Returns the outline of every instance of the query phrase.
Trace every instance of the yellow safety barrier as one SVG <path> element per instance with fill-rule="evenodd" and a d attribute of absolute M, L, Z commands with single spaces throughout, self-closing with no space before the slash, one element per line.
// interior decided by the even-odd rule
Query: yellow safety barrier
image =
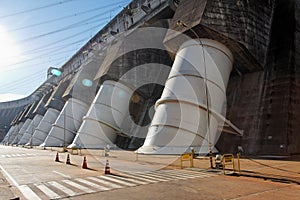
<path fill-rule="evenodd" d="M 237 170 L 235 166 L 234 155 L 232 154 L 225 154 L 222 156 L 222 160 L 221 161 L 224 174 L 226 174 L 225 169 L 226 171 L 226 165 L 229 166 L 227 165 L 232 165 L 232 169 L 234 173 L 235 172 L 238 171 L 236 172 L 240 173 L 240 155 L 238 152 L 237 157 Z"/>
<path fill-rule="evenodd" d="M 77 155 L 81 155 L 81 148 L 73 147 L 71 148 L 67 148 L 72 152 L 70 152 L 73 156 L 74 154 L 74 152 L 75 150 Z"/>
<path fill-rule="evenodd" d="M 193 160 L 193 153 L 184 153 L 186 154 L 182 154 L 181 157 L 181 170 L 183 167 L 183 162 L 185 161 L 189 161 L 190 165 L 189 167 L 194 167 Z"/>
<path fill-rule="evenodd" d="M 231 165 L 232 165 L 233 172 L 235 171 L 234 162 L 234 155 L 232 154 L 224 154 L 222 159 L 223 171 L 225 175 L 226 173 L 226 166 Z"/>

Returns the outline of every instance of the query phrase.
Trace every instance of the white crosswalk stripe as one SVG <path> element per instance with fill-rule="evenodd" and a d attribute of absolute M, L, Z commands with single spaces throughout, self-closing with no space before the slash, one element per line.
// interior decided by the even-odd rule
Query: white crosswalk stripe
<path fill-rule="evenodd" d="M 51 199 L 61 198 L 62 197 L 50 189 L 45 185 L 41 184 L 33 184 L 38 188 L 46 195 Z"/>
<path fill-rule="evenodd" d="M 105 179 L 109 181 L 112 181 L 123 185 L 130 186 L 136 186 L 136 184 L 129 183 L 121 180 L 119 180 L 115 177 L 109 176 L 100 176 L 97 178 Z"/>
<path fill-rule="evenodd" d="M 188 173 L 178 173 L 173 170 L 169 170 L 167 171 L 168 170 L 164 171 L 164 173 L 159 174 L 164 177 L 180 179 L 194 178 L 207 176 L 205 174 L 201 173 L 196 173 L 192 174 Z M 157 174 L 157 172 L 155 173 L 156 172 L 151 172 L 151 174 Z"/>
<path fill-rule="evenodd" d="M 127 181 L 133 182 L 134 183 L 143 185 L 144 184 L 150 184 L 148 183 L 147 182 L 134 179 L 128 177 L 124 178 L 126 177 L 117 176 L 119 177 L 113 177 L 115 178 Z"/>
<path fill-rule="evenodd" d="M 48 182 L 50 185 L 58 189 L 66 194 L 70 196 L 74 196 L 80 194 L 78 193 L 77 193 L 70 189 L 54 181 Z"/>
<path fill-rule="evenodd" d="M 125 186 L 118 185 L 114 183 L 109 182 L 104 180 L 101 180 L 95 177 L 86 177 L 89 179 L 100 183 L 108 186 L 114 188 L 119 188 L 119 189 L 124 187 Z"/>
<path fill-rule="evenodd" d="M 183 170 L 157 170 L 159 171 L 154 171 L 127 173 L 122 174 L 118 176 L 116 175 L 103 175 L 95 177 L 87 177 L 81 178 L 69 179 L 32 184 L 20 186 L 20 190 L 22 190 L 22 193 L 26 193 L 26 198 L 29 199 L 38 200 L 45 199 L 45 196 L 51 199 L 57 199 L 90 193 L 108 191 L 114 189 L 120 189 L 139 185 L 143 185 L 160 182 L 177 180 L 193 178 L 202 178 L 215 176 L 216 175 L 202 172 Z M 40 197 L 39 195 L 44 195 Z M 36 191 L 37 193 L 33 192 Z"/>
<path fill-rule="evenodd" d="M 83 179 L 81 178 L 76 178 L 78 179 L 74 179 L 77 181 L 93 187 L 100 190 L 109 190 L 109 188 L 102 186 L 99 185 Z"/>
<path fill-rule="evenodd" d="M 23 185 L 18 187 L 19 189 L 25 197 L 26 198 L 30 200 L 41 200 L 41 198 L 39 198 L 39 196 L 30 189 L 31 188 L 26 185 Z"/>
<path fill-rule="evenodd" d="M 68 184 L 83 191 L 87 193 L 91 193 L 95 192 L 95 191 L 84 186 L 78 184 L 70 180 L 63 180 L 63 182 Z"/>
<path fill-rule="evenodd" d="M 131 178 L 137 179 L 143 181 L 153 183 L 160 182 L 157 180 L 152 180 L 145 178 L 135 175 L 126 174 L 125 176 Z"/>
<path fill-rule="evenodd" d="M 173 180 L 170 178 L 164 177 L 157 175 L 155 175 L 147 173 L 145 174 L 138 174 L 138 176 L 144 177 L 152 180 L 165 181 Z"/>
<path fill-rule="evenodd" d="M 6 158 L 22 157 L 34 156 L 36 154 L 27 154 L 23 153 L 25 154 L 9 154 L 1 155 L 1 157 Z"/>

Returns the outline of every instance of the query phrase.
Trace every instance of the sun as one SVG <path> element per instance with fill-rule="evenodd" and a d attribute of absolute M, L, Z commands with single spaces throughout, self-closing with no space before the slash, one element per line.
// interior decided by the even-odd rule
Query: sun
<path fill-rule="evenodd" d="M 1 25 L 0 28 L 0 67 L 7 66 L 17 62 L 19 60 L 21 53 L 19 48 L 15 43 L 14 41 L 7 32 Z"/>

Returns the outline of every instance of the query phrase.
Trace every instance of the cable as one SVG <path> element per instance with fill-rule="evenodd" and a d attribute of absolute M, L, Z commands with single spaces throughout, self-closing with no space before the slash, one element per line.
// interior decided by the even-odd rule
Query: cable
<path fill-rule="evenodd" d="M 60 53 L 51 54 L 49 53 L 56 52 L 57 52 L 57 50 L 67 47 L 68 47 L 75 44 L 82 43 L 85 41 L 86 41 L 91 37 L 85 37 L 83 38 L 78 40 L 71 43 L 69 43 L 62 45 L 49 48 L 40 50 L 39 52 L 35 52 L 31 53 L 32 54 L 41 53 L 41 51 L 44 52 L 46 51 L 46 53 L 37 56 L 39 57 L 25 60 L 15 63 L 8 65 L 5 66 L 12 66 L 24 63 L 29 62 L 33 60 L 39 59 L 40 56 L 47 55 L 55 55 Z M 19 68 L 20 67 L 16 67 L 14 68 L 10 68 L 6 70 L 5 70 L 2 72 L 12 71 Z M 29 54 L 25 54 L 25 55 L 29 55 Z M 51 46 L 50 44 L 49 46 Z M 68 51 L 70 51 L 69 49 Z M 42 64 L 41 62 L 40 64 Z M 50 50 L 52 51 L 49 51 Z"/>
<path fill-rule="evenodd" d="M 25 43 L 29 41 L 34 40 L 50 35 L 64 31 L 70 29 L 75 28 L 77 26 L 83 25 L 81 24 L 87 21 L 95 18 L 96 17 L 103 15 L 102 13 L 100 14 L 98 14 L 88 18 L 75 23 L 53 31 L 38 35 L 34 36 L 18 41 L 16 42 L 19 43 Z"/>
<path fill-rule="evenodd" d="M 48 52 L 44 54 L 40 55 L 37 57 L 32 58 L 18 62 L 10 65 L 10 66 L 15 65 L 17 65 L 25 63 L 39 59 L 40 59 L 41 56 L 49 56 L 49 57 L 51 56 L 60 55 L 64 53 L 69 53 L 69 55 L 71 50 L 67 50 L 59 51 L 55 50 L 53 54 L 48 54 L 52 52 Z M 20 69 L 20 66 L 16 66 L 18 67 L 12 68 L 10 68 L 6 70 L 2 70 L 2 72 L 7 72 L 11 71 L 18 70 Z M 26 69 L 27 69 L 31 67 L 36 67 L 34 66 L 38 64 L 33 64 L 28 67 L 27 66 Z M 25 68 L 25 67 L 26 66 L 21 66 L 23 68 Z M 41 64 L 43 64 L 42 62 Z"/>
<path fill-rule="evenodd" d="M 300 172 L 298 172 L 287 170 L 280 168 L 271 166 L 260 162 L 247 157 L 242 156 L 245 158 L 251 161 L 261 165 L 264 166 L 278 170 L 292 173 L 299 174 L 300 174 Z"/>
<path fill-rule="evenodd" d="M 96 28 L 104 24 L 105 23 L 100 23 L 102 24 L 97 24 L 97 25 L 84 30 L 80 32 L 65 38 L 59 40 L 55 42 L 50 43 L 34 49 L 22 54 L 23 55 L 29 55 L 41 53 L 42 52 L 48 52 L 41 55 L 47 55 L 50 53 L 55 52 L 59 49 L 63 48 L 76 44 L 81 43 L 89 39 L 91 37 L 85 37 L 80 39 L 73 42 L 58 46 L 51 47 L 49 48 L 44 48 L 47 47 L 52 46 L 62 41 L 66 41 L 66 40 L 77 36 L 91 29 Z M 15 63 L 13 63 L 5 66 L 13 66 L 19 64 L 25 63 L 31 60 L 35 60 L 33 59 L 29 59 L 22 61 Z M 14 69 L 16 68 L 8 68 L 10 69 L 4 71 L 9 71 Z M 48 50 L 53 50 L 49 52 Z M 39 56 L 41 56 L 40 54 Z"/>
<path fill-rule="evenodd" d="M 27 78 L 20 79 L 16 81 L 3 84 L 0 84 L 4 87 L 0 87 L 1 90 L 8 90 L 6 89 L 10 90 L 12 88 L 18 87 L 18 84 L 22 84 L 22 86 L 26 83 L 30 81 L 31 84 L 33 79 L 34 81 L 34 78 L 40 77 L 41 73 L 45 74 L 45 73 L 44 69 L 37 71 L 34 73 L 26 77 Z"/>
<path fill-rule="evenodd" d="M 25 54 L 23 55 L 29 55 L 27 54 L 33 53 L 37 51 L 39 52 L 42 51 L 49 49 L 53 49 L 55 47 L 48 48 L 46 47 L 53 46 L 55 44 L 59 43 L 63 41 L 65 41 L 69 39 L 73 38 L 94 28 L 96 28 L 103 25 L 105 23 L 101 23 L 99 24 L 95 25 L 97 26 L 89 27 L 89 28 L 74 34 L 58 40 L 44 45 L 38 47 L 27 51 L 23 53 Z"/>
<path fill-rule="evenodd" d="M 13 13 L 5 15 L 0 16 L 0 19 L 3 19 L 9 17 L 18 15 L 26 13 L 28 13 L 39 10 L 55 6 L 65 4 L 63 3 L 67 3 L 75 0 L 64 0 L 56 3 L 54 3 L 43 6 L 29 9 Z"/>
<path fill-rule="evenodd" d="M 99 10 L 107 8 L 117 4 L 125 2 L 124 0 L 123 1 L 117 2 L 113 4 L 111 4 L 104 6 L 88 10 L 82 12 L 76 13 L 53 19 L 41 22 L 34 24 L 29 25 L 7 30 L 7 32 L 12 32 L 17 31 L 34 27 L 45 24 L 48 24 L 56 21 L 60 21 L 68 18 L 75 17 L 88 13 L 90 13 Z M 113 9 L 120 7 L 118 6 Z M 122 3 L 121 7 L 123 5 Z M 103 14 L 105 14 L 104 12 Z M 126 1 L 127 3 L 127 0 Z"/>
<path fill-rule="evenodd" d="M 91 21 L 84 24 L 81 23 L 83 23 L 98 16 L 105 14 L 107 12 L 103 12 L 105 13 L 98 14 L 70 25 L 54 31 L 37 36 L 25 39 L 27 41 L 41 37 L 43 37 L 47 35 L 56 33 L 62 31 L 79 26 L 88 24 L 96 22 L 99 22 L 99 18 L 97 21 Z M 40 76 L 40 72 L 44 72 L 44 68 L 43 70 L 37 72 L 31 75 L 21 79 L 8 83 L 5 84 L 5 89 L 18 87 L 19 84 L 23 84 L 28 82 L 28 81 L 32 82 L 33 78 Z M 49 47 L 49 46 L 43 45 L 43 47 L 40 47 L 40 51 L 42 48 L 44 52 L 53 49 L 54 49 L 59 47 L 54 47 L 45 49 L 45 47 Z M 57 18 L 55 19 L 49 20 L 45 22 L 43 22 L 38 24 L 42 24 L 51 23 L 48 21 L 54 21 L 59 19 Z M 41 51 L 37 52 L 38 48 L 37 48 L 33 50 L 30 50 L 30 52 L 35 54 L 40 52 Z M 50 44 L 50 46 L 53 46 L 53 45 L 66 40 L 64 39 L 65 40 L 60 40 Z M 36 59 L 29 59 L 22 62 L 29 62 Z M 98 24 L 97 26 L 88 29 L 86 30 L 90 30 L 99 26 Z M 87 12 L 89 11 L 85 11 L 83 12 L 79 12 L 82 14 Z M 63 52 L 57 53 L 56 51 L 56 53 L 52 55 L 60 54 Z M 13 65 L 22 64 L 20 63 L 21 62 L 13 64 Z M 101 8 L 94 8 L 96 9 L 90 9 L 92 10 L 96 10 Z M 71 36 L 75 36 L 79 35 L 78 33 Z M 66 38 L 66 39 L 70 39 L 70 36 Z M 66 56 L 64 56 L 63 59 L 66 59 Z M 108 5 L 104 7 L 108 7 L 111 5 Z M 44 54 L 38 56 L 42 56 L 46 53 L 42 53 Z M 7 71 L 11 71 L 13 69 L 11 69 Z M 113 11 L 114 10 L 110 10 L 109 12 Z M 49 55 L 49 52 L 46 54 Z M 89 38 L 85 38 L 85 40 L 87 39 Z M 37 26 L 37 23 L 36 25 L 33 26 Z M 83 30 L 82 32 L 79 33 L 83 33 Z M 57 57 L 56 60 L 58 60 Z M 41 63 L 42 64 L 46 62 Z M 120 1 L 123 2 L 125 1 Z M 26 27 L 21 27 L 24 28 Z M 33 66 L 35 65 L 30 65 Z"/>

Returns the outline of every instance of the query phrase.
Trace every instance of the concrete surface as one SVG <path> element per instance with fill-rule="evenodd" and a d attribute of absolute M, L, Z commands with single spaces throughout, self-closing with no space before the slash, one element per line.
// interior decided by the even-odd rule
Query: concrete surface
<path fill-rule="evenodd" d="M 224 176 L 222 170 L 211 170 L 208 157 L 197 157 L 194 161 L 195 168 L 180 169 L 180 162 L 178 156 L 155 156 L 137 155 L 133 152 L 111 150 L 108 157 L 104 157 L 104 152 L 99 150 L 82 150 L 80 155 L 74 155 L 69 152 L 72 165 L 65 164 L 67 153 L 59 153 L 60 162 L 54 162 L 57 151 L 61 151 L 63 149 L 55 148 L 50 148 L 45 150 L 6 146 L 0 146 L 0 163 L 2 175 L 0 177 L 1 184 L 0 191 L 0 200 L 4 200 L 19 196 L 23 199 L 26 199 L 21 193 L 26 188 L 32 191 L 38 198 L 43 200 L 50 199 L 36 187 L 41 185 L 50 189 L 57 193 L 60 199 L 87 199 L 91 200 L 96 199 L 169 199 L 299 199 L 300 193 L 300 186 L 297 181 L 300 181 L 300 161 L 268 160 L 255 160 L 241 159 L 241 176 Z M 97 179 L 102 179 L 105 176 L 112 180 L 115 184 L 123 185 L 119 188 L 110 188 L 104 191 L 95 189 L 93 184 L 81 184 L 80 187 L 84 186 L 86 188 L 76 188 L 69 186 L 76 194 L 72 195 L 64 195 L 60 188 L 55 190 L 49 183 L 53 182 L 63 184 L 67 181 L 79 184 L 78 179 L 82 179 L 98 184 L 88 178 Z M 113 175 L 104 175 L 105 164 L 108 158 Z M 89 169 L 82 169 L 83 155 L 86 156 Z M 122 183 L 114 182 L 119 179 L 124 180 L 129 186 Z M 35 199 L 33 195 L 26 198 L 28 199 Z M 187 161 L 184 167 L 189 167 Z"/>

